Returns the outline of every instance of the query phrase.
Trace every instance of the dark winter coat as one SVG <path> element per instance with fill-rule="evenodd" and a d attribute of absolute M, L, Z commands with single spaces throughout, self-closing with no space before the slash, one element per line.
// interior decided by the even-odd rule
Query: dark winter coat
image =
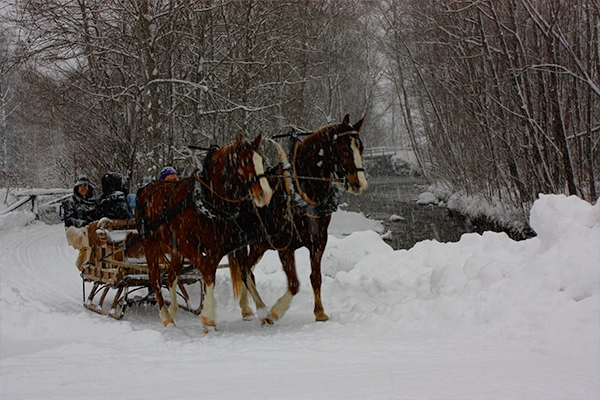
<path fill-rule="evenodd" d="M 94 199 L 94 188 L 86 177 L 79 177 L 73 189 L 73 195 L 62 203 L 62 210 L 65 227 L 73 226 L 79 228 L 88 224 L 93 221 L 97 220 L 96 199 Z M 88 192 L 87 199 L 82 198 L 77 191 L 77 187 L 83 184 L 88 184 Z"/>
<path fill-rule="evenodd" d="M 126 199 L 127 192 L 124 187 L 122 174 L 114 172 L 107 172 L 102 178 L 102 195 L 99 199 L 97 209 L 99 218 L 106 217 L 112 219 L 128 219 L 129 217 Z"/>

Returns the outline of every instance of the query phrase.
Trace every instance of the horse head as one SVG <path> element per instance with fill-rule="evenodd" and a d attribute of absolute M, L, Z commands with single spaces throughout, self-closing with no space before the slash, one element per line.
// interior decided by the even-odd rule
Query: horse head
<path fill-rule="evenodd" d="M 364 121 L 364 117 L 352 125 L 349 122 L 349 115 L 346 115 L 343 120 L 339 125 L 335 125 L 328 131 L 330 158 L 330 167 L 336 175 L 342 178 L 345 191 L 354 194 L 360 194 L 367 189 L 368 185 L 362 162 L 363 143 L 360 139 L 359 134 Z"/>
<path fill-rule="evenodd" d="M 237 132 L 235 140 L 229 146 L 228 155 L 228 159 L 231 169 L 230 179 L 237 188 L 248 194 L 257 207 L 262 207 L 268 205 L 271 199 L 273 193 L 265 175 L 265 168 L 264 159 L 258 151 L 258 148 L 263 138 L 262 132 L 251 142 L 246 139 L 241 130 Z"/>

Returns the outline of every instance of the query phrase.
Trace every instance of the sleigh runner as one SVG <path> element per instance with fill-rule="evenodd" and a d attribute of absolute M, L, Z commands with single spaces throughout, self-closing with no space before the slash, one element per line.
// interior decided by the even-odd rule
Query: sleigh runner
<path fill-rule="evenodd" d="M 128 308 L 135 305 L 156 304 L 156 295 L 150 288 L 149 270 L 143 253 L 132 252 L 127 247 L 128 240 L 137 235 L 137 230 L 133 229 L 134 223 L 130 220 L 112 220 L 109 224 L 99 228 L 97 223 L 93 223 L 88 226 L 89 244 L 86 249 L 89 253 L 89 258 L 82 266 L 81 272 L 83 292 L 83 303 L 84 307 L 97 313 L 110 316 L 115 319 L 121 319 Z M 193 265 L 186 262 L 177 284 L 177 294 L 175 300 L 181 308 L 197 315 L 201 313 L 204 297 L 204 284 L 202 276 Z M 160 261 L 161 281 L 165 281 L 164 277 L 169 260 L 166 256 Z M 167 290 L 167 286 L 163 284 L 161 290 Z"/>

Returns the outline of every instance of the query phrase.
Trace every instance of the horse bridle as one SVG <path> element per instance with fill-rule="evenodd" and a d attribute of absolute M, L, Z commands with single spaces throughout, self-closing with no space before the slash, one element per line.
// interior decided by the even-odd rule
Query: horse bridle
<path fill-rule="evenodd" d="M 241 166 L 236 158 L 235 158 L 233 153 L 230 153 L 228 156 L 231 162 L 228 164 L 228 168 L 233 169 L 233 175 L 239 178 L 239 181 L 245 184 L 246 188 L 249 189 L 251 185 L 258 181 L 262 178 L 268 176 L 264 172 L 260 174 L 256 174 L 256 175 L 250 178 L 246 178 L 244 175 L 239 172 Z M 252 152 L 257 152 L 257 149 L 251 147 Z M 247 199 L 249 195 L 244 198 Z"/>
<path fill-rule="evenodd" d="M 330 142 L 332 153 L 336 159 L 332 173 L 334 177 L 325 178 L 317 177 L 308 177 L 298 176 L 296 169 L 296 164 L 297 152 L 299 145 L 297 141 L 294 146 L 294 151 L 292 159 L 292 166 L 294 179 L 300 195 L 304 201 L 313 206 L 318 206 L 319 203 L 310 198 L 301 188 L 299 180 L 315 180 L 329 182 L 336 182 L 340 183 L 345 181 L 351 173 L 365 172 L 363 167 L 357 168 L 355 164 L 353 169 L 344 170 L 345 175 L 342 179 L 338 175 L 338 171 L 336 171 L 336 167 L 341 164 L 341 157 L 339 153 L 339 145 L 336 141 L 341 137 L 349 136 L 360 143 L 359 131 L 353 130 L 340 133 L 337 132 L 341 125 L 336 126 L 336 132 L 334 132 L 332 141 Z M 327 202 L 330 196 L 329 196 L 321 202 L 323 204 Z"/>
<path fill-rule="evenodd" d="M 335 144 L 338 138 L 348 136 L 354 139 L 356 144 L 362 143 L 358 131 L 353 130 L 347 131 L 339 134 L 334 132 L 333 141 Z M 364 172 L 366 170 L 362 167 L 359 168 L 354 165 L 354 168 L 346 170 L 346 176 L 342 179 L 347 179 L 348 175 L 352 173 Z M 335 155 L 337 159 L 338 163 L 336 163 L 336 166 L 341 164 L 341 158 L 339 152 L 339 145 L 335 145 L 337 146 L 332 146 L 332 149 L 335 149 Z M 337 171 L 333 172 L 337 175 Z"/>

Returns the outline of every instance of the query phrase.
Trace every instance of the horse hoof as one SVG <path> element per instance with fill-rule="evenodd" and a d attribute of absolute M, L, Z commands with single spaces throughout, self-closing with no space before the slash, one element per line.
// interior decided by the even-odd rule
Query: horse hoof
<path fill-rule="evenodd" d="M 216 326 L 212 325 L 212 326 L 203 325 L 203 331 L 206 335 L 207 334 L 210 332 L 217 332 Z"/>
<path fill-rule="evenodd" d="M 242 315 L 243 320 L 246 321 L 253 321 L 255 316 L 253 312 L 243 312 Z"/>
<path fill-rule="evenodd" d="M 173 322 L 174 325 L 174 320 L 172 316 L 169 313 L 166 307 L 163 306 L 159 311 L 159 315 L 161 319 L 163 326 L 166 326 Z"/>
<path fill-rule="evenodd" d="M 205 317 L 203 316 L 201 317 L 201 321 L 203 328 L 203 330 L 205 334 L 209 333 L 211 331 L 217 331 L 215 321 L 213 320 L 209 320 Z"/>
<path fill-rule="evenodd" d="M 271 318 L 272 316 L 273 321 L 275 321 L 279 319 L 279 317 L 277 313 L 275 311 L 271 310 L 270 313 Z"/>
<path fill-rule="evenodd" d="M 316 322 L 324 322 L 329 320 L 329 318 L 326 314 L 322 313 L 324 314 L 318 315 L 316 317 Z"/>

